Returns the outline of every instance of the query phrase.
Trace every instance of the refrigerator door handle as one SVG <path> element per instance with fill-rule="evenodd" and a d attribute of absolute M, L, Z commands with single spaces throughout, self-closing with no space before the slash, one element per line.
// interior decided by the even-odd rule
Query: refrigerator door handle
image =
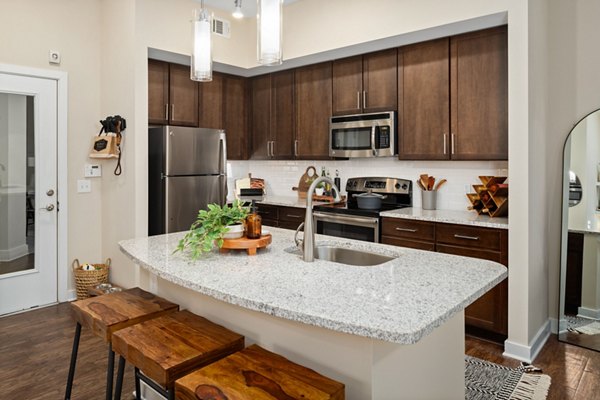
<path fill-rule="evenodd" d="M 226 143 L 224 137 L 219 138 L 219 174 L 224 175 L 226 174 L 227 167 L 226 162 L 227 159 L 226 154 Z"/>

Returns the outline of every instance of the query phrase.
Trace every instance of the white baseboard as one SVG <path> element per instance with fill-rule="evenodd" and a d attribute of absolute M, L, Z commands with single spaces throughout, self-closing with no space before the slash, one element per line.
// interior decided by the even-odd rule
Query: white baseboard
<path fill-rule="evenodd" d="M 503 355 L 512 358 L 529 363 L 532 363 L 546 342 L 550 335 L 551 327 L 551 322 L 549 318 L 542 326 L 527 346 L 507 340 L 505 342 L 505 350 Z"/>
<path fill-rule="evenodd" d="M 578 307 L 578 317 L 588 318 L 597 320 L 600 319 L 600 310 L 598 309 L 592 309 L 584 307 Z"/>
<path fill-rule="evenodd" d="M 551 333 L 554 334 L 558 334 L 566 332 L 567 320 L 564 318 L 559 320 L 555 318 L 550 318 L 551 329 Z M 561 326 L 565 328 L 561 332 L 560 328 Z"/>
<path fill-rule="evenodd" d="M 12 248 L 0 250 L 0 261 L 4 262 L 8 262 L 24 256 L 29 254 L 29 248 L 27 244 L 23 244 Z"/>

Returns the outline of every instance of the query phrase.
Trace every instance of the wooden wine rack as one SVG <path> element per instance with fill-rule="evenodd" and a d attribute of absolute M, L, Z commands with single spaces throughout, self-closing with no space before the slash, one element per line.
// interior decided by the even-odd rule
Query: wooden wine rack
<path fill-rule="evenodd" d="M 475 193 L 468 193 L 467 196 L 472 205 L 467 208 L 476 211 L 480 214 L 486 214 L 492 217 L 500 217 L 508 215 L 508 184 L 505 184 L 507 177 L 483 176 L 478 176 L 482 183 L 473 185 Z"/>

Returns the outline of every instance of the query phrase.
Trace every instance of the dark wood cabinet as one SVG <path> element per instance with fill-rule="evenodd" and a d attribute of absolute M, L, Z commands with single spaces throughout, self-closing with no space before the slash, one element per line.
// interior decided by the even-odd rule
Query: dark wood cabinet
<path fill-rule="evenodd" d="M 451 158 L 458 160 L 508 160 L 508 84 L 507 27 L 496 28 L 457 36 L 450 38 L 451 116 Z"/>
<path fill-rule="evenodd" d="M 190 80 L 190 74 L 189 67 L 176 64 L 171 64 L 160 61 L 152 60 L 148 60 L 148 83 L 149 93 L 148 110 L 149 124 L 155 124 L 198 127 L 198 87 L 197 82 Z"/>
<path fill-rule="evenodd" d="M 223 77 L 223 96 L 224 100 L 223 109 L 223 128 L 225 129 L 227 137 L 227 156 L 228 160 L 248 160 L 248 97 L 247 78 L 224 74 Z"/>
<path fill-rule="evenodd" d="M 293 159 L 294 139 L 293 109 L 294 71 L 290 70 L 259 76 L 252 78 L 252 134 L 251 159 Z"/>
<path fill-rule="evenodd" d="M 568 315 L 578 315 L 579 309 L 581 305 L 582 293 L 583 263 L 584 239 L 584 234 L 573 232 L 568 232 L 567 257 L 567 270 L 565 280 L 565 298 L 564 313 Z"/>
<path fill-rule="evenodd" d="M 333 111 L 334 115 L 354 114 L 358 113 L 397 110 L 397 49 L 392 49 L 384 51 L 347 58 L 334 61 L 332 65 Z"/>
<path fill-rule="evenodd" d="M 279 227 L 279 207 L 277 206 L 258 203 L 257 206 L 257 210 L 262 219 L 262 225 L 268 226 Z"/>
<path fill-rule="evenodd" d="M 391 218 L 384 218 L 382 224 L 382 242 L 387 244 L 490 260 L 508 266 L 508 230 L 463 225 Z M 482 335 L 488 338 L 499 341 L 506 339 L 508 332 L 508 280 L 506 279 L 465 309 L 465 321 L 468 333 Z"/>
<path fill-rule="evenodd" d="M 327 62 L 295 69 L 294 101 L 296 136 L 295 150 L 296 158 L 303 159 L 329 159 L 329 121 L 332 111 L 332 66 L 331 62 Z"/>
<path fill-rule="evenodd" d="M 304 222 L 306 209 L 302 208 L 283 206 L 279 206 L 263 204 L 258 204 L 258 212 L 261 216 L 263 225 L 279 227 L 279 228 L 296 230 L 301 223 Z"/>
<path fill-rule="evenodd" d="M 431 160 L 443 159 L 460 160 L 508 160 L 508 115 L 507 32 L 506 27 L 495 28 L 403 47 L 399 49 L 398 62 L 398 130 L 400 159 Z"/>
<path fill-rule="evenodd" d="M 198 83 L 199 91 L 199 121 L 198 126 L 202 128 L 223 129 L 224 116 L 223 111 L 224 100 L 223 95 L 223 78 L 221 74 L 213 72 L 213 80 L 209 82 L 202 82 Z"/>
<path fill-rule="evenodd" d="M 403 47 L 399 49 L 398 58 L 398 84 L 399 88 L 398 113 L 398 149 L 399 159 L 450 159 L 450 121 L 449 46 L 449 38 L 437 40 Z"/>

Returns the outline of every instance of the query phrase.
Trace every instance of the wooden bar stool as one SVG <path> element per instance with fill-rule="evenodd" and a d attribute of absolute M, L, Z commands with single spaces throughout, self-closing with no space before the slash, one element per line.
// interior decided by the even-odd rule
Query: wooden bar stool
<path fill-rule="evenodd" d="M 114 333 L 113 338 L 113 350 L 120 355 L 120 362 L 124 358 L 135 367 L 136 399 L 141 399 L 140 379 L 169 400 L 175 399 L 174 392 L 174 381 L 195 370 L 207 365 L 244 348 L 244 337 L 204 318 L 187 311 L 181 311 L 138 324 Z M 119 389 L 115 393 L 115 399 L 119 400 L 121 393 Z M 122 375 L 118 379 L 122 380 Z"/>
<path fill-rule="evenodd" d="M 156 296 L 139 288 L 133 288 L 127 290 L 90 298 L 71 303 L 72 318 L 76 321 L 76 327 L 65 396 L 65 400 L 70 400 L 82 325 L 88 328 L 97 336 L 103 339 L 108 345 L 108 357 L 106 399 L 112 400 L 114 364 L 114 353 L 112 349 L 112 335 L 119 330 L 144 321 L 177 311 L 179 306 L 164 299 Z M 121 380 L 117 380 L 117 387 L 120 391 L 125 363 L 120 360 L 119 367 L 119 375 Z"/>
<path fill-rule="evenodd" d="M 225 400 L 229 399 L 244 400 L 291 400 L 300 399 L 323 400 L 327 399 L 341 400 L 345 397 L 344 384 L 338 382 L 328 378 L 306 367 L 296 364 L 277 354 L 268 351 L 254 344 L 243 350 L 196 371 L 176 381 L 176 400 Z"/>

